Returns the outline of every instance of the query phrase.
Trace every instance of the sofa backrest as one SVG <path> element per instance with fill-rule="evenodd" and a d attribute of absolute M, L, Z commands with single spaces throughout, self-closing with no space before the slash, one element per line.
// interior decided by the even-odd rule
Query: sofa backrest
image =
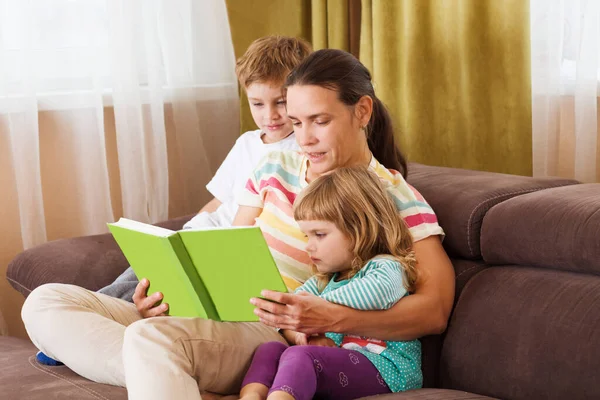
<path fill-rule="evenodd" d="M 456 305 L 443 343 L 440 374 L 442 387 L 464 390 L 503 399 L 577 399 L 600 398 L 600 381 L 596 376 L 600 368 L 600 342 L 596 339 L 600 329 L 600 184 L 588 184 L 549 189 L 519 196 L 495 205 L 484 216 L 481 231 L 481 253 L 486 264 L 493 265 L 473 277 L 466 285 Z"/>
<path fill-rule="evenodd" d="M 411 162 L 409 166 L 408 182 L 421 193 L 433 208 L 446 235 L 443 244 L 451 259 L 455 269 L 456 279 L 456 299 L 469 280 L 487 267 L 481 256 L 480 242 L 482 223 L 487 212 L 494 206 L 522 194 L 535 192 L 548 188 L 576 185 L 577 181 L 566 179 L 537 179 L 526 177 L 460 169 L 428 166 Z M 427 387 L 439 386 L 439 364 L 442 345 L 442 336 L 438 335 L 422 339 L 424 384 Z"/>
<path fill-rule="evenodd" d="M 436 213 L 440 224 L 445 231 L 444 247 L 451 257 L 475 260 L 481 259 L 480 241 L 482 222 L 487 212 L 494 206 L 512 198 L 544 189 L 573 185 L 579 182 L 569 179 L 545 178 L 537 178 L 452 168 L 436 167 L 412 163 L 409 166 L 408 182 L 416 188 L 430 204 Z"/>

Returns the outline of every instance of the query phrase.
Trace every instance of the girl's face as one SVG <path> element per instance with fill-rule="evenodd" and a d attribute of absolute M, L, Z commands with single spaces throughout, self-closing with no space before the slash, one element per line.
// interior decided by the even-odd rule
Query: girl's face
<path fill-rule="evenodd" d="M 341 272 L 340 277 L 343 280 L 346 272 L 350 271 L 353 258 L 351 239 L 345 235 L 334 223 L 328 221 L 312 220 L 306 220 L 304 221 L 298 221 L 300 228 L 308 238 L 306 249 L 313 263 L 320 273 L 328 273 Z"/>
<path fill-rule="evenodd" d="M 293 124 L 297 142 L 307 157 L 309 162 L 310 180 L 332 171 L 337 168 L 345 166 L 368 164 L 371 156 L 368 148 L 365 131 L 360 128 L 368 123 L 372 109 L 372 100 L 366 95 L 354 106 L 350 107 L 341 102 L 336 91 L 327 89 L 314 85 L 293 85 L 287 89 L 287 113 Z"/>

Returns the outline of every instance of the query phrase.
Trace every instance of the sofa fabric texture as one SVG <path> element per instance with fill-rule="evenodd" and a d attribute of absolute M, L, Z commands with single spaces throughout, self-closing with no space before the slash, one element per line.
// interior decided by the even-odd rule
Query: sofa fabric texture
<path fill-rule="evenodd" d="M 600 398 L 600 381 L 597 376 L 600 369 L 600 347 L 596 336 L 600 329 L 600 277 L 574 273 L 517 266 L 490 267 L 476 275 L 466 286 L 453 313 L 443 345 L 441 364 L 442 386 L 505 399 L 587 399 Z"/>
<path fill-rule="evenodd" d="M 491 264 L 505 264 L 528 265 L 543 268 L 555 268 L 560 270 L 594 274 L 600 275 L 600 208 L 599 204 L 600 192 L 600 184 L 581 184 L 532 193 L 514 198 L 497 205 L 490 210 L 484 219 L 481 236 L 481 246 L 484 260 Z"/>
<path fill-rule="evenodd" d="M 444 246 L 449 255 L 458 258 L 476 260 L 481 258 L 480 241 L 480 233 L 483 219 L 487 212 L 494 206 L 509 199 L 525 194 L 545 189 L 576 184 L 576 180 L 549 178 L 535 178 L 487 172 L 428 166 L 417 164 L 409 164 L 408 182 L 420 192 L 436 212 L 439 222 L 446 234 Z"/>

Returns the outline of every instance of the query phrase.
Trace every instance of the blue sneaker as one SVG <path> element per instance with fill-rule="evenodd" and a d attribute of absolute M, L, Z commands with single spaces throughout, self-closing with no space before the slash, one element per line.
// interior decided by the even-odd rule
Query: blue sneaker
<path fill-rule="evenodd" d="M 40 351 L 36 354 L 36 358 L 39 363 L 44 365 L 53 366 L 59 366 L 64 365 L 64 363 L 49 357 L 42 352 Z"/>

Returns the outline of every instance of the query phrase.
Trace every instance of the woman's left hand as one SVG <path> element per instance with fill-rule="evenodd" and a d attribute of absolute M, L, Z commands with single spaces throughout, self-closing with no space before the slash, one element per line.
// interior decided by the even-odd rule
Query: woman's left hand
<path fill-rule="evenodd" d="M 336 332 L 334 328 L 341 316 L 343 307 L 329 302 L 317 296 L 305 292 L 301 292 L 297 294 L 285 293 L 265 290 L 261 294 L 266 300 L 258 298 L 251 299 L 251 303 L 256 306 L 254 311 L 262 323 L 273 327 L 292 330 L 310 335 L 317 333 L 330 332 Z"/>

